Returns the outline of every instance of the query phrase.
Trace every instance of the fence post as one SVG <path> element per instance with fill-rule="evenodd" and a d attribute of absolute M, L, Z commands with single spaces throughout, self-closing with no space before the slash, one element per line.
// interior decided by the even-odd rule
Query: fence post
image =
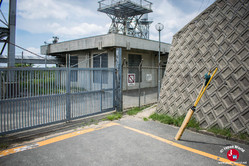
<path fill-rule="evenodd" d="M 69 62 L 66 64 L 68 65 L 67 68 L 67 74 L 66 89 L 66 120 L 69 121 L 71 117 L 70 118 L 71 110 L 70 96 L 70 92 L 71 76 L 70 62 L 70 53 L 69 55 L 65 55 L 68 56 L 68 60 Z"/>
<path fill-rule="evenodd" d="M 143 94 L 144 96 L 144 105 L 146 105 L 146 95 L 145 90 Z"/>
<path fill-rule="evenodd" d="M 116 67 L 117 75 L 116 79 L 117 77 L 116 83 L 117 81 L 116 86 L 116 101 L 115 99 L 116 107 L 117 111 L 122 111 L 123 109 L 123 98 L 122 89 L 123 91 L 122 84 L 122 48 L 116 48 Z"/>
<path fill-rule="evenodd" d="M 100 68 L 101 68 L 100 72 L 101 76 L 100 79 L 101 85 L 100 90 L 101 88 L 100 96 L 101 94 L 100 98 L 101 96 L 100 107 L 100 112 L 102 112 L 102 106 L 103 108 L 102 103 L 103 99 L 102 95 L 104 94 L 103 87 L 103 79 L 102 74 L 103 76 L 102 63 L 102 56 L 100 56 Z"/>
<path fill-rule="evenodd" d="M 141 106 L 141 68 L 143 60 L 144 59 L 142 59 L 139 65 L 139 109 Z"/>

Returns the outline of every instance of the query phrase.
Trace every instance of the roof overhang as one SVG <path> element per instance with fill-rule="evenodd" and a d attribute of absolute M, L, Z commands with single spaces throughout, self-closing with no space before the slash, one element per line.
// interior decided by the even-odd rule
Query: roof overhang
<path fill-rule="evenodd" d="M 105 35 L 95 36 L 91 37 L 74 40 L 62 42 L 54 44 L 45 45 L 41 46 L 41 54 L 46 55 L 53 55 L 62 53 L 66 53 L 76 51 L 81 51 L 85 50 L 96 49 L 101 50 L 105 48 L 116 47 L 126 48 L 128 50 L 135 49 L 147 51 L 153 51 L 157 52 L 158 50 L 158 41 L 151 40 L 132 37 L 118 34 L 109 34 Z M 170 50 L 170 44 L 161 42 L 161 52 L 169 52 Z"/>

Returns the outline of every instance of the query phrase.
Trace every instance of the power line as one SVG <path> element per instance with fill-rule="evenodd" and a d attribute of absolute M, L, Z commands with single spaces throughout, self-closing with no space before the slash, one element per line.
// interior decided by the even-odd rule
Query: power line
<path fill-rule="evenodd" d="M 55 62 L 56 65 L 58 62 L 53 60 L 48 59 L 45 57 L 40 56 L 40 55 L 35 53 L 20 46 L 10 42 L 7 40 L 5 41 L 10 44 L 15 46 L 16 47 L 28 52 L 34 55 L 43 59 L 47 61 L 47 60 L 53 62 Z"/>
<path fill-rule="evenodd" d="M 203 4 L 204 0 L 202 0 L 201 6 L 200 6 L 198 11 L 197 14 L 199 14 L 199 12 Z"/>
<path fill-rule="evenodd" d="M 205 6 L 204 10 L 205 9 L 209 6 L 209 4 L 210 0 L 208 0 L 206 5 Z"/>

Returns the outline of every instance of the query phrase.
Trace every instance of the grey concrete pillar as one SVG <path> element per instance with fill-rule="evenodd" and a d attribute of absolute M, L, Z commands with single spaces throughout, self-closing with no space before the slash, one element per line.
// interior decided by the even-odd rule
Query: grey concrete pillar
<path fill-rule="evenodd" d="M 122 85 L 122 73 L 123 75 L 122 70 L 122 48 L 116 48 L 116 76 L 117 74 L 116 79 L 116 93 L 115 97 L 116 109 L 118 111 L 122 111 L 123 109 L 123 99 L 122 88 L 123 90 Z"/>

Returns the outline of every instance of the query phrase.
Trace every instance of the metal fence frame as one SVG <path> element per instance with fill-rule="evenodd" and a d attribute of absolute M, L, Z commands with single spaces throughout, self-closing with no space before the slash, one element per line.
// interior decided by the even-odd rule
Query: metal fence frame
<path fill-rule="evenodd" d="M 116 70 L 113 68 L 7 68 L 0 68 L 0 75 L 0 135 L 33 128 L 56 123 L 63 122 L 92 115 L 110 111 L 115 109 L 115 74 Z M 100 77 L 100 82 L 94 84 L 92 83 L 94 73 L 98 77 Z M 108 73 L 108 83 L 103 83 L 103 73 Z M 72 76 L 77 76 L 77 83 L 72 82 Z M 86 88 L 79 87 L 83 85 L 89 86 Z M 76 88 L 72 88 L 74 83 L 76 84 Z M 88 108 L 94 110 L 89 112 Z M 92 79 L 91 81 L 86 80 L 84 79 Z"/>
<path fill-rule="evenodd" d="M 142 61 L 139 66 L 123 66 L 123 76 L 122 80 L 124 91 L 137 91 L 136 99 L 135 98 L 133 98 L 138 101 L 132 105 L 127 106 L 123 106 L 126 108 L 133 107 L 140 107 L 144 105 L 152 104 L 156 102 L 157 102 L 158 91 L 157 89 L 156 95 L 156 99 L 154 100 L 141 102 L 141 96 L 146 96 L 145 91 L 142 95 L 142 89 L 153 89 L 157 87 L 158 89 L 158 67 L 148 66 L 142 66 Z M 133 86 L 129 87 L 127 83 L 127 74 L 136 74 L 137 81 L 135 81 L 135 86 Z M 161 66 L 160 69 L 161 77 L 160 79 L 162 80 L 166 67 L 165 66 Z M 152 80 L 148 82 L 147 82 L 146 78 L 148 73 L 149 74 L 152 76 Z M 134 72 L 130 72 L 130 69 L 134 70 L 132 71 Z M 145 97 L 144 100 L 146 100 Z M 135 70 L 136 72 L 133 71 Z"/>

